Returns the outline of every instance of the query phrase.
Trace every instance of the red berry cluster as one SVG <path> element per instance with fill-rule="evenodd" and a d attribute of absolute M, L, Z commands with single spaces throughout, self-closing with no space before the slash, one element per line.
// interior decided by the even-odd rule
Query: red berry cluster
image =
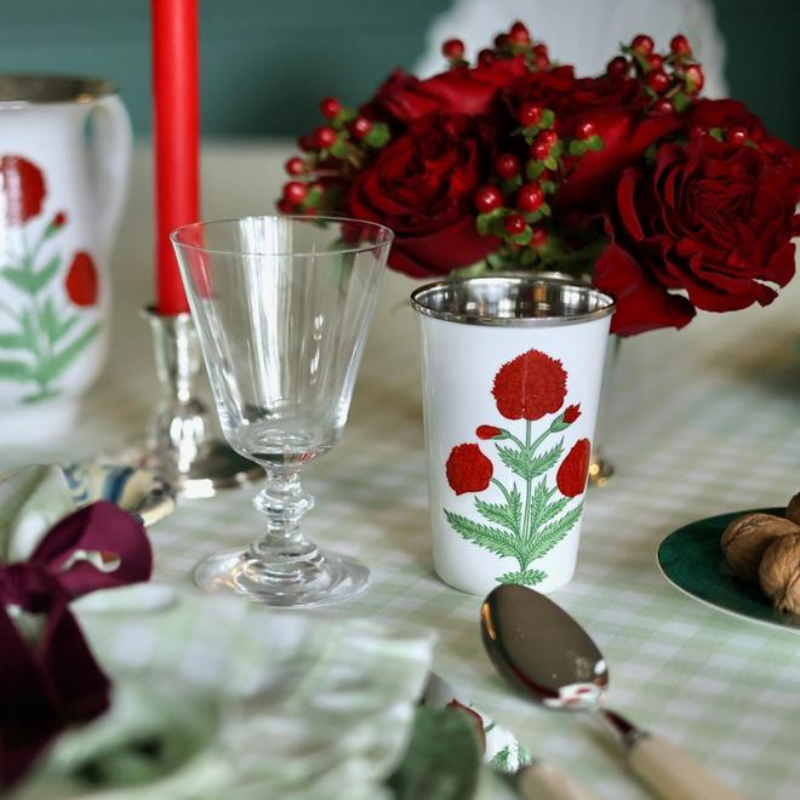
<path fill-rule="evenodd" d="M 629 45 L 622 48 L 623 55 L 617 56 L 608 63 L 606 70 L 609 78 L 622 79 L 634 76 L 640 80 L 651 100 L 652 110 L 658 113 L 684 112 L 703 88 L 704 78 L 701 66 L 693 57 L 692 49 L 686 36 L 678 34 L 671 39 L 669 53 L 656 53 L 653 38 L 644 34 L 637 34 Z"/>
<path fill-rule="evenodd" d="M 494 48 L 486 48 L 480 51 L 477 58 L 478 65 L 486 66 L 491 64 L 498 59 L 506 59 L 523 55 L 528 65 L 532 71 L 549 69 L 551 64 L 547 47 L 544 43 L 533 41 L 527 27 L 521 21 L 516 21 L 511 26 L 509 30 L 494 37 Z M 451 67 L 461 67 L 469 65 L 465 58 L 465 46 L 462 40 L 455 38 L 446 40 L 441 48 Z"/>
<path fill-rule="evenodd" d="M 326 97 L 320 103 L 320 110 L 325 121 L 312 132 L 299 137 L 298 146 L 306 155 L 291 157 L 285 164 L 285 171 L 292 179 L 284 185 L 282 197 L 276 205 L 281 213 L 308 214 L 326 213 L 338 208 L 339 186 L 344 179 L 358 171 L 369 151 L 381 148 L 390 140 L 389 128 L 383 123 L 373 121 L 353 110 L 345 107 L 336 97 Z"/>
<path fill-rule="evenodd" d="M 481 186 L 474 195 L 474 203 L 479 215 L 477 222 L 479 232 L 485 235 L 494 235 L 503 239 L 505 246 L 524 266 L 546 258 L 551 236 L 547 220 L 552 212 L 546 198 L 557 190 L 559 184 L 574 167 L 576 160 L 590 150 L 602 149 L 602 142 L 589 121 L 579 124 L 569 136 L 560 136 L 554 111 L 529 102 L 523 102 L 515 112 L 519 126 L 515 133 L 525 142 L 521 157 L 518 153 L 504 152 L 498 155 L 493 162 L 492 182 Z"/>
<path fill-rule="evenodd" d="M 746 145 L 757 148 L 757 144 L 751 137 L 750 131 L 744 125 L 732 125 L 725 128 L 717 127 L 707 128 L 696 126 L 691 128 L 688 135 L 690 139 L 695 140 L 707 136 L 709 136 L 721 142 L 725 141 L 740 145 Z"/>

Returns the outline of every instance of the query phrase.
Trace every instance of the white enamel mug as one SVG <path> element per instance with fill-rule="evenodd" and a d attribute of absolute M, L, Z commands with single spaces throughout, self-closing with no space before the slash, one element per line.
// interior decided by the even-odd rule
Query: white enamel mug
<path fill-rule="evenodd" d="M 576 566 L 585 492 L 601 386 L 605 350 L 614 303 L 611 297 L 580 283 L 554 276 L 514 273 L 444 281 L 424 286 L 412 293 L 412 305 L 419 314 L 422 355 L 422 379 L 434 568 L 443 581 L 463 591 L 483 596 L 499 583 L 520 583 L 548 593 L 569 583 Z"/>
<path fill-rule="evenodd" d="M 132 139 L 130 120 L 112 82 L 66 76 L 0 75 L 0 444 L 46 438 L 68 429 L 78 409 L 77 398 L 90 387 L 101 370 L 107 351 L 110 308 L 110 290 L 107 269 L 127 195 Z"/>

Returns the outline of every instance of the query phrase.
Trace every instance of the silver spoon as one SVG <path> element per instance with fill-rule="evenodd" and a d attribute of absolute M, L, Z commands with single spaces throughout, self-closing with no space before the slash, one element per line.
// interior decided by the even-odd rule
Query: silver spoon
<path fill-rule="evenodd" d="M 658 796 L 670 800 L 741 800 L 741 796 L 723 784 L 692 757 L 663 738 L 647 733 L 617 713 L 601 707 L 601 701 L 607 689 L 609 678 L 607 666 L 598 647 L 576 620 L 544 595 L 522 586 L 509 584 L 497 587 L 485 599 L 481 609 L 481 623 L 484 645 L 496 668 L 510 684 L 547 708 L 596 712 L 625 747 L 629 767 Z"/>

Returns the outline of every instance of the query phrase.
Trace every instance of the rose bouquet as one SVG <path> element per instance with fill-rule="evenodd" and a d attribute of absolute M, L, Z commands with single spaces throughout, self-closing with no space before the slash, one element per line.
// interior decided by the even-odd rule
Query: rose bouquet
<path fill-rule="evenodd" d="M 798 151 L 767 132 L 761 121 L 737 101 L 703 99 L 703 72 L 685 36 L 675 35 L 667 53 L 656 52 L 652 38 L 641 33 L 610 60 L 604 75 L 577 78 L 572 67 L 552 62 L 545 43 L 533 41 L 526 27 L 517 21 L 470 65 L 459 39 L 448 40 L 442 47 L 450 69 L 425 81 L 396 70 L 368 102 L 355 111 L 328 97 L 320 104 L 325 123 L 298 140 L 303 154 L 287 161 L 288 180 L 277 206 L 281 212 L 351 216 L 382 223 L 397 234 L 389 266 L 417 278 L 496 269 L 557 270 L 588 278 L 618 299 L 612 330 L 626 336 L 663 326 L 683 327 L 699 309 L 722 312 L 770 302 L 794 274 L 793 225 L 800 192 Z"/>

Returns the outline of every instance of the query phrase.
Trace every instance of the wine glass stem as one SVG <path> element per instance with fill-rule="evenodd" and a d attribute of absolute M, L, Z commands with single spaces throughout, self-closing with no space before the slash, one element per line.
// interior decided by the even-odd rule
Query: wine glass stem
<path fill-rule="evenodd" d="M 253 555 L 268 562 L 292 559 L 306 560 L 315 557 L 317 552 L 317 548 L 302 535 L 299 523 L 302 516 L 314 506 L 314 498 L 304 491 L 300 483 L 298 470 L 267 470 L 267 485 L 254 499 L 253 504 L 267 519 L 267 532 L 261 539 L 250 546 L 250 550 Z"/>

